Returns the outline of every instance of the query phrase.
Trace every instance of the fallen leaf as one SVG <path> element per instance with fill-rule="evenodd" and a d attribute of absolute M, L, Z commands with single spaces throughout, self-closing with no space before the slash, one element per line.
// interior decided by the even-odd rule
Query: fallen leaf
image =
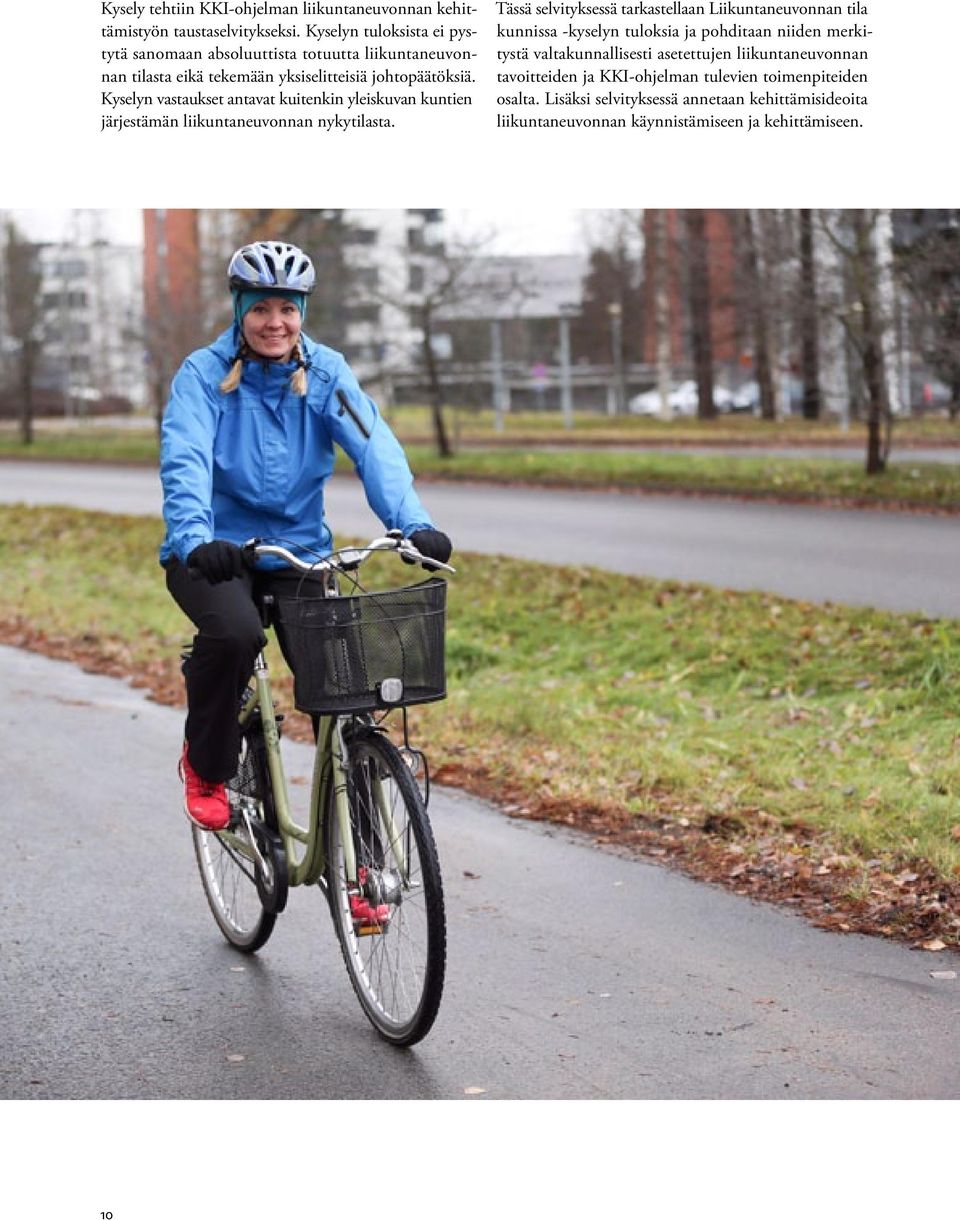
<path fill-rule="evenodd" d="M 485 1094 L 487 1090 L 483 1088 L 475 1086 L 470 1086 L 464 1089 L 465 1095 L 478 1095 Z"/>
<path fill-rule="evenodd" d="M 934 971 L 930 973 L 930 977 L 939 980 L 953 980 L 957 978 L 957 971 Z"/>
<path fill-rule="evenodd" d="M 467 870 L 463 870 L 463 875 L 465 878 L 472 879 L 481 879 L 481 875 L 479 875 Z"/>
<path fill-rule="evenodd" d="M 946 949 L 946 945 L 941 939 L 935 939 L 922 943 L 921 948 L 927 951 L 936 952 Z"/>
<path fill-rule="evenodd" d="M 245 1061 L 245 1055 L 239 1054 L 230 1054 L 226 1056 L 227 1061 L 233 1063 L 239 1063 Z"/>

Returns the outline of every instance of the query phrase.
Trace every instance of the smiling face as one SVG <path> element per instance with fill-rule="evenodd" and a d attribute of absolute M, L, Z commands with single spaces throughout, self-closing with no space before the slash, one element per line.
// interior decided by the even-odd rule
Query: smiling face
<path fill-rule="evenodd" d="M 271 297 L 255 302 L 243 317 L 242 332 L 249 347 L 255 354 L 264 358 L 284 362 L 290 359 L 300 335 L 302 318 L 298 307 L 291 299 L 284 297 Z"/>

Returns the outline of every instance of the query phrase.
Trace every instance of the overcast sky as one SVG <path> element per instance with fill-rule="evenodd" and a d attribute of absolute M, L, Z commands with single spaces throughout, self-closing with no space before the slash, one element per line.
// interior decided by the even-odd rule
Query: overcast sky
<path fill-rule="evenodd" d="M 547 213 L 505 208 L 501 210 L 447 210 L 446 215 L 448 230 L 453 234 L 493 234 L 491 252 L 514 254 L 540 254 L 577 252 L 582 249 L 583 212 L 573 209 L 555 209 Z M 124 244 L 138 244 L 142 239 L 141 215 L 139 211 L 115 209 L 75 213 L 65 210 L 17 210 L 13 214 L 33 240 L 69 240 L 79 220 L 88 223 L 95 218 L 105 239 Z"/>

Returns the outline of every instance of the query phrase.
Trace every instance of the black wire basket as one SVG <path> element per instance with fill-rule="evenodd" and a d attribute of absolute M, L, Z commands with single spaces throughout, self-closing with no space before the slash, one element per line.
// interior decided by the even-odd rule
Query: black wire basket
<path fill-rule="evenodd" d="M 331 714 L 357 713 L 440 700 L 446 696 L 444 645 L 445 632 L 446 582 L 437 578 L 400 589 L 327 598 L 277 597 L 274 618 L 282 647 L 294 673 L 294 701 L 299 710 L 310 713 Z"/>

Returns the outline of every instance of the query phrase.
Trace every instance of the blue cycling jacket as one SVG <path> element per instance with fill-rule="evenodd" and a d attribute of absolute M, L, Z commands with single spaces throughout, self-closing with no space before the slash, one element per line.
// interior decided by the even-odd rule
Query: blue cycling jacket
<path fill-rule="evenodd" d="M 184 563 L 194 547 L 218 537 L 240 544 L 254 536 L 279 540 L 304 557 L 329 554 L 333 536 L 325 519 L 323 487 L 334 467 L 334 441 L 349 455 L 363 484 L 370 507 L 387 529 L 399 528 L 406 535 L 433 524 L 413 488 L 413 478 L 402 449 L 370 397 L 364 393 L 342 355 L 301 335 L 301 349 L 307 366 L 308 394 L 302 398 L 288 387 L 296 363 L 279 364 L 247 359 L 238 389 L 226 395 L 218 387 L 233 364 L 241 338 L 235 325 L 209 346 L 190 354 L 176 375 L 162 422 L 160 464 L 166 536 L 160 550 L 161 564 L 174 556 Z M 284 566 L 272 557 L 260 561 L 262 567 Z"/>

